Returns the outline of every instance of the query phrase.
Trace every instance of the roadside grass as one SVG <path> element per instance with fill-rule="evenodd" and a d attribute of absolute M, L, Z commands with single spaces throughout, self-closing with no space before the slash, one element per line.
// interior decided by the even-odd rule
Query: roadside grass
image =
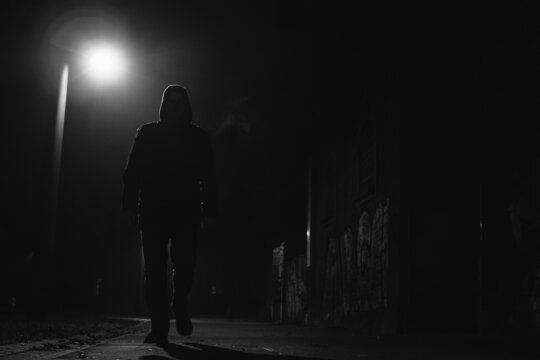
<path fill-rule="evenodd" d="M 19 343 L 53 339 L 64 339 L 63 344 L 84 345 L 90 345 L 105 339 L 137 331 L 134 326 L 142 322 L 140 319 L 118 318 L 103 315 L 87 314 L 52 315 L 46 320 L 33 320 L 19 314 L 8 314 L 4 313 L 0 315 L 0 345 Z"/>

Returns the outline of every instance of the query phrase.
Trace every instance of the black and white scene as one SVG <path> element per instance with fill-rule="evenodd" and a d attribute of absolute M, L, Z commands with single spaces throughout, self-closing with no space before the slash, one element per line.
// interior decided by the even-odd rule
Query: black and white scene
<path fill-rule="evenodd" d="M 540 19 L 534 1 L 482 2 L 441 1 L 211 0 L 138 1 L 90 0 L 11 1 L 2 1 L 0 115 L 0 360 L 90 359 L 95 360 L 291 360 L 420 359 L 540 359 L 540 42 Z"/>

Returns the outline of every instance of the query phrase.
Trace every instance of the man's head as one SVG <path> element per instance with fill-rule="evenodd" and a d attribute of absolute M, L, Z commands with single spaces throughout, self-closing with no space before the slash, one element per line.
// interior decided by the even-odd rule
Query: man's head
<path fill-rule="evenodd" d="M 185 88 L 176 84 L 167 86 L 163 93 L 159 114 L 160 120 L 163 122 L 191 123 L 192 119 L 192 112 L 188 94 Z"/>

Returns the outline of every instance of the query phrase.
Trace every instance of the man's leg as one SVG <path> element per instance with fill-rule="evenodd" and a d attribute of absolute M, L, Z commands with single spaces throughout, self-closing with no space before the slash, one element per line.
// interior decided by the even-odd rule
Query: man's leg
<path fill-rule="evenodd" d="M 145 262 L 146 298 L 148 308 L 151 318 L 153 335 L 159 336 L 167 336 L 169 329 L 169 317 L 168 319 L 169 304 L 167 290 L 167 262 L 168 258 L 167 247 L 169 239 L 166 232 L 161 225 L 153 224 L 144 224 L 141 228 L 144 259 Z"/>
<path fill-rule="evenodd" d="M 188 297 L 192 287 L 196 260 L 197 240 L 197 221 L 187 221 L 177 228 L 171 241 L 171 254 L 174 270 L 173 278 L 174 280 L 174 293 L 173 306 L 177 321 L 176 325 L 178 332 L 182 335 L 189 335 L 192 331 L 192 326 L 188 314 Z"/>

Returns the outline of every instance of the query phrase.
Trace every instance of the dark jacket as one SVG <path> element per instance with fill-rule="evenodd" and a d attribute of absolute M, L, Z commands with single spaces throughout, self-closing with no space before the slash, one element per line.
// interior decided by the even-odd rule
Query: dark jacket
<path fill-rule="evenodd" d="M 152 122 L 144 125 L 138 129 L 123 176 L 124 187 L 123 196 L 123 210 L 134 212 L 138 210 L 140 223 L 160 221 L 174 218 L 200 216 L 202 211 L 206 216 L 213 216 L 216 212 L 216 195 L 215 172 L 210 138 L 206 132 L 192 124 L 177 126 L 163 122 Z"/>

